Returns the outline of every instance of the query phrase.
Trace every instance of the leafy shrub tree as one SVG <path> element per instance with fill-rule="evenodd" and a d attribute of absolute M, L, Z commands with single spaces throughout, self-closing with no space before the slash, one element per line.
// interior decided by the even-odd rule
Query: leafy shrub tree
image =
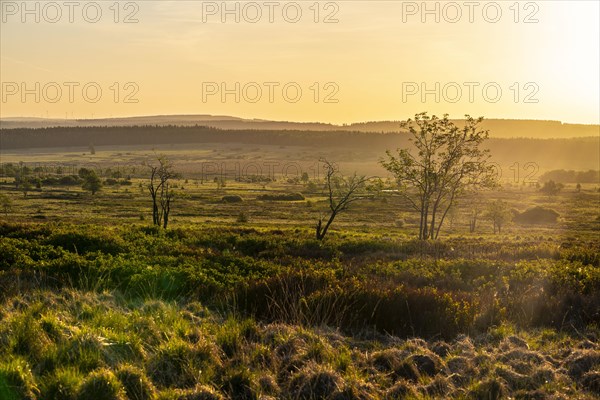
<path fill-rule="evenodd" d="M 24 197 L 27 197 L 28 192 L 32 190 L 33 189 L 33 185 L 29 178 L 23 178 L 20 183 L 20 188 L 24 195 Z"/>
<path fill-rule="evenodd" d="M 0 195 L 0 207 L 2 211 L 7 217 L 8 213 L 12 210 L 12 201 L 10 197 L 4 194 Z"/>
<path fill-rule="evenodd" d="M 74 186 L 80 184 L 83 180 L 76 175 L 65 175 L 67 176 L 63 176 L 58 179 L 58 183 L 61 185 L 70 186 Z"/>
<path fill-rule="evenodd" d="M 91 170 L 86 168 L 80 168 L 78 171 L 78 176 L 83 179 L 94 171 Z"/>
<path fill-rule="evenodd" d="M 9 177 L 14 177 L 18 174 L 17 167 L 12 163 L 5 163 L 7 164 L 0 165 L 0 175 L 6 176 Z"/>
<path fill-rule="evenodd" d="M 96 174 L 94 171 L 89 171 L 83 178 L 84 181 L 82 187 L 85 190 L 90 191 L 94 196 L 102 187 L 102 183 L 100 179 Z"/>
<path fill-rule="evenodd" d="M 214 184 L 215 182 L 217 186 L 217 190 L 220 190 L 226 187 L 226 179 L 223 177 L 215 177 L 214 180 Z"/>
<path fill-rule="evenodd" d="M 488 205 L 488 208 L 486 216 L 493 224 L 494 233 L 500 233 L 502 228 L 505 224 L 511 220 L 511 212 L 508 203 L 499 199 L 494 202 Z"/>
<path fill-rule="evenodd" d="M 300 179 L 302 182 L 302 183 L 306 184 L 308 183 L 310 179 L 308 174 L 307 172 L 303 172 Z"/>
<path fill-rule="evenodd" d="M 437 239 L 447 213 L 460 195 L 467 189 L 478 189 L 492 187 L 496 184 L 491 163 L 486 162 L 489 158 L 489 150 L 482 149 L 482 144 L 488 137 L 488 131 L 481 130 L 479 126 L 483 118 L 474 119 L 467 114 L 464 126 L 457 126 L 445 115 L 440 119 L 434 115 L 430 117 L 425 113 L 415 114 L 415 120 L 409 119 L 401 123 L 401 127 L 407 129 L 411 135 L 412 149 L 398 149 L 396 155 L 387 150 L 387 159 L 381 161 L 382 165 L 394 175 L 401 189 L 400 193 L 405 197 L 420 214 L 419 240 Z"/>
<path fill-rule="evenodd" d="M 553 180 L 552 180 L 545 182 L 540 191 L 541 192 L 550 196 L 554 196 L 558 194 L 564 187 L 563 183 L 558 183 Z"/>

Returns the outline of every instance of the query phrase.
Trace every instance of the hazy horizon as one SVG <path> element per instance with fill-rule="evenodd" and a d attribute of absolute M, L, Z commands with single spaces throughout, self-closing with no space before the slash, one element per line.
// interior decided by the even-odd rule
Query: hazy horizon
<path fill-rule="evenodd" d="M 177 113 L 172 114 L 146 114 L 116 115 L 75 118 L 68 117 L 66 118 L 29 115 L 1 116 L 0 120 L 16 120 L 20 119 L 25 120 L 52 120 L 59 121 L 63 120 L 67 121 L 72 120 L 89 121 L 119 119 L 165 118 L 201 117 L 234 119 L 252 121 L 284 122 L 288 123 L 309 124 L 324 124 L 340 126 L 358 124 L 381 122 L 400 122 L 415 116 L 413 115 L 404 115 L 398 118 L 375 120 L 363 120 L 343 121 L 338 123 L 308 119 L 304 120 L 282 120 L 268 119 L 250 116 L 208 114 L 200 113 L 195 114 Z M 506 121 L 525 121 L 548 122 L 557 122 L 564 125 L 575 125 L 600 126 L 600 121 L 587 123 L 567 121 L 556 119 L 516 118 L 497 116 L 483 116 L 485 120 Z M 449 115 L 451 120 L 464 120 L 464 115 L 458 116 Z M 480 116 L 470 115 L 474 118 Z"/>
<path fill-rule="evenodd" d="M 319 122 L 336 124 L 404 119 L 421 111 L 458 118 L 466 114 L 494 119 L 558 120 L 566 123 L 600 124 L 598 2 L 581 1 L 531 2 L 479 2 L 474 6 L 453 2 L 375 2 L 353 1 L 325 2 L 277 2 L 273 9 L 260 2 L 230 2 L 226 8 L 218 2 L 126 2 L 93 6 L 85 2 L 73 9 L 33 2 L 28 12 L 17 2 L 2 2 L 1 62 L 2 66 L 2 117 L 28 116 L 61 119 L 122 118 L 128 116 L 211 114 L 280 121 Z"/>

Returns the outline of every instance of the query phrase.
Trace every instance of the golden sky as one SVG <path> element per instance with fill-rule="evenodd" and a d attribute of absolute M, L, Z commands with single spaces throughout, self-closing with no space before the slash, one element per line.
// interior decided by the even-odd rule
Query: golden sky
<path fill-rule="evenodd" d="M 548 119 L 577 123 L 600 123 L 599 1 L 408 2 L 404 1 L 298 1 L 214 2 L 198 1 L 76 2 L 72 9 L 63 2 L 28 2 L 26 11 L 21 1 L 1 1 L 0 45 L 2 94 L 0 117 L 24 116 L 74 118 L 168 114 L 211 114 L 277 120 L 330 122 L 334 123 L 402 119 L 421 111 L 458 117 L 467 114 L 491 118 Z"/>

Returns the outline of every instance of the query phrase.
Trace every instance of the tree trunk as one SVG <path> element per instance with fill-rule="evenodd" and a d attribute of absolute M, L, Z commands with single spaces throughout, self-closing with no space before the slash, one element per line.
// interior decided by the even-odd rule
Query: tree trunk
<path fill-rule="evenodd" d="M 163 213 L 162 211 L 163 217 L 163 227 L 165 230 L 167 229 L 169 216 L 170 210 L 170 200 L 171 199 L 167 198 L 166 203 L 162 208 L 163 208 Z"/>
<path fill-rule="evenodd" d="M 429 212 L 429 208 L 428 199 L 425 206 L 423 220 L 422 235 L 421 239 L 425 241 L 428 237 Z"/>
<path fill-rule="evenodd" d="M 437 209 L 438 203 L 437 205 L 437 201 L 434 205 L 432 212 L 432 216 L 431 221 L 429 236 L 431 239 L 435 239 L 435 225 Z"/>
<path fill-rule="evenodd" d="M 325 236 L 330 226 L 334 220 L 337 213 L 337 211 L 333 211 L 330 216 L 330 217 L 324 227 L 321 230 L 322 222 L 320 219 L 317 227 L 317 240 L 322 240 Z"/>
<path fill-rule="evenodd" d="M 420 218 L 419 235 L 419 240 L 423 240 L 423 231 L 424 221 L 425 205 L 425 201 L 423 197 L 421 200 Z"/>
<path fill-rule="evenodd" d="M 317 240 L 321 240 L 322 239 L 321 232 L 322 223 L 322 219 L 319 219 L 319 220 L 316 227 L 316 238 Z"/>

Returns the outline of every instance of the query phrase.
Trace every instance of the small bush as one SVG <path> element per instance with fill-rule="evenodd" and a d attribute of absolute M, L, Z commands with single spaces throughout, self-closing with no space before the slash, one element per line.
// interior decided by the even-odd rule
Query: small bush
<path fill-rule="evenodd" d="M 285 193 L 283 194 L 268 194 L 260 195 L 256 198 L 259 200 L 266 201 L 304 201 L 305 197 L 300 193 Z"/>
<path fill-rule="evenodd" d="M 80 254 L 98 251 L 109 254 L 117 254 L 127 251 L 127 244 L 123 242 L 121 238 L 113 236 L 107 233 L 78 232 L 72 231 L 63 232 L 58 231 L 48 238 L 47 243 L 54 246 L 61 247 L 66 250 Z"/>
<path fill-rule="evenodd" d="M 224 203 L 236 203 L 243 202 L 243 198 L 241 196 L 237 195 L 225 195 L 227 196 L 223 196 L 221 200 Z"/>
<path fill-rule="evenodd" d="M 61 185 L 70 186 L 74 186 L 78 185 L 82 183 L 82 181 L 80 177 L 76 175 L 67 175 L 69 176 L 64 176 L 58 179 L 59 184 Z"/>
<path fill-rule="evenodd" d="M 538 206 L 527 210 L 519 214 L 514 217 L 514 221 L 518 223 L 525 224 L 549 224 L 556 223 L 558 218 L 560 214 L 554 210 Z"/>
<path fill-rule="evenodd" d="M 247 223 L 249 220 L 248 214 L 243 211 L 241 211 L 238 215 L 236 219 L 236 222 L 239 223 Z"/>

